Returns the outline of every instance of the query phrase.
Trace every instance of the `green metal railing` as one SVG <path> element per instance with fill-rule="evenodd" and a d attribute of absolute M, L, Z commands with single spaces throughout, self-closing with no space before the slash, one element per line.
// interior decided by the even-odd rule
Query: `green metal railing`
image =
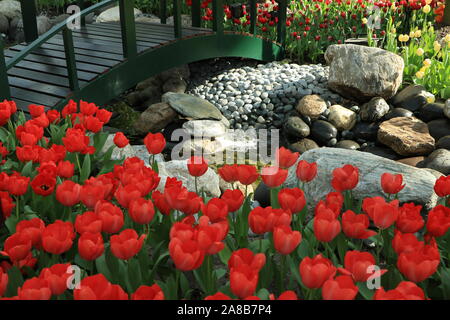
<path fill-rule="evenodd" d="M 105 7 L 118 2 L 120 10 L 120 18 L 123 53 L 124 59 L 133 60 L 138 56 L 135 21 L 134 16 L 134 0 L 105 0 L 86 8 L 84 0 L 76 0 L 82 10 L 55 26 L 44 34 L 38 37 L 36 18 L 36 6 L 34 0 L 21 0 L 25 39 L 28 44 L 26 48 L 9 60 L 5 61 L 3 40 L 0 36 L 0 99 L 11 99 L 11 94 L 7 72 L 28 56 L 34 50 L 59 33 L 62 33 L 70 89 L 76 94 L 80 91 L 72 30 L 68 26 L 73 25 L 73 21 L 80 19 L 81 26 L 85 23 L 84 19 L 87 15 Z M 160 9 L 161 23 L 165 24 L 167 20 L 167 2 L 171 1 L 173 5 L 174 27 L 174 35 L 176 39 L 182 38 L 181 0 L 160 0 Z M 219 47 L 224 33 L 224 15 L 223 0 L 212 0 L 212 7 L 213 15 L 212 28 L 217 38 Z M 278 15 L 277 42 L 284 46 L 286 34 L 286 0 L 278 0 L 279 6 Z M 201 15 L 200 0 L 192 0 L 192 27 L 201 27 Z M 257 4 L 255 0 L 250 0 L 249 13 L 251 18 L 250 29 L 251 34 L 256 35 Z"/>

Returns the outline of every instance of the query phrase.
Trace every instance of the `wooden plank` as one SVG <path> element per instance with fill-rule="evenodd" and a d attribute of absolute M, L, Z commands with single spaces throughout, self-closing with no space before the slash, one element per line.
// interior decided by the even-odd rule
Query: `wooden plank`
<path fill-rule="evenodd" d="M 138 41 L 140 41 L 160 39 L 168 41 L 174 40 L 173 32 L 169 33 L 161 33 L 157 31 L 153 30 L 136 32 Z M 108 37 L 117 38 L 117 37 L 121 38 L 121 33 L 120 29 L 110 29 L 112 28 L 105 29 L 96 27 L 92 24 L 87 26 L 85 29 L 81 29 L 81 32 L 97 35 L 105 35 L 106 32 Z"/>
<path fill-rule="evenodd" d="M 57 97 L 50 96 L 46 94 L 41 93 L 33 92 L 29 90 L 18 88 L 11 86 L 11 91 L 13 99 L 17 98 L 32 102 L 35 104 L 38 104 L 51 107 L 55 106 L 61 99 Z"/>
<path fill-rule="evenodd" d="M 78 31 L 73 33 L 75 37 L 97 41 L 97 40 L 106 41 L 106 43 L 117 43 L 121 45 L 122 43 L 122 39 L 108 36 L 101 35 L 97 35 L 90 32 L 89 32 Z M 167 41 L 160 41 L 156 39 L 155 40 L 151 39 L 153 40 L 143 40 L 137 41 L 137 44 L 141 46 L 149 48 L 152 47 L 159 45 Z"/>
<path fill-rule="evenodd" d="M 97 51 L 78 48 L 75 48 L 75 53 L 79 54 L 80 55 L 91 57 L 100 57 L 108 60 L 123 61 L 123 57 L 121 54 L 117 54 L 102 52 L 97 52 Z M 64 47 L 63 49 L 62 40 L 61 43 L 57 44 L 51 43 L 46 43 L 41 46 L 41 48 L 45 49 L 49 49 L 57 51 L 61 51 L 64 52 Z"/>
<path fill-rule="evenodd" d="M 160 32 L 174 33 L 174 25 L 167 25 L 155 23 L 136 23 L 136 29 L 139 31 L 145 31 L 154 30 Z M 205 28 L 182 27 L 183 33 L 195 34 L 200 33 L 209 33 L 213 30 Z M 116 28 L 121 28 L 117 23 L 113 22 L 107 22 L 103 23 L 93 24 L 93 25 L 101 27 L 105 27 L 108 29 L 113 27 Z"/>
<path fill-rule="evenodd" d="M 94 45 L 94 44 L 83 41 L 78 40 L 78 38 L 74 40 L 74 45 L 76 50 L 77 48 L 95 51 L 100 53 L 105 52 L 105 53 L 122 54 L 120 47 L 119 47 L 112 45 L 104 45 L 99 47 L 98 45 Z M 55 36 L 50 39 L 45 43 L 54 44 L 61 44 L 62 42 L 62 36 L 58 35 Z"/>
<path fill-rule="evenodd" d="M 14 67 L 8 71 L 8 75 L 26 79 L 35 80 L 44 83 L 63 86 L 64 87 L 69 87 L 68 78 L 62 76 L 54 75 L 43 72 L 36 71 L 24 69 L 16 67 Z M 80 81 L 80 85 L 84 85 L 88 83 L 87 81 Z"/>
<path fill-rule="evenodd" d="M 9 79 L 11 86 L 37 92 L 44 93 L 49 95 L 58 97 L 63 98 L 67 96 L 70 92 L 70 89 L 66 87 L 66 88 L 58 86 L 42 83 L 26 79 L 15 77 L 10 76 Z"/>

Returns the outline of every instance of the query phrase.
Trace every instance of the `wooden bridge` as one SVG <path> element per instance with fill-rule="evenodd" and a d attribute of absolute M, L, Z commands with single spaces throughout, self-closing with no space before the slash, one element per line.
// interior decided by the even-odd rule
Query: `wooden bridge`
<path fill-rule="evenodd" d="M 181 0 L 173 0 L 174 25 L 166 24 L 167 0 L 160 0 L 161 10 L 161 23 L 136 23 L 134 16 L 134 0 L 106 0 L 84 9 L 84 0 L 77 0 L 83 10 L 55 26 L 39 38 L 37 34 L 35 1 L 21 0 L 26 43 L 20 44 L 4 50 L 3 42 L 0 36 L 0 100 L 11 99 L 15 101 L 20 109 L 26 111 L 29 104 L 37 104 L 52 108 L 61 108 L 69 99 L 90 101 L 102 105 L 149 77 L 176 66 L 205 59 L 219 57 L 243 57 L 266 61 L 276 60 L 282 58 L 286 27 L 286 0 L 279 0 L 277 42 L 256 35 L 256 27 L 257 9 L 256 0 L 250 0 L 249 14 L 251 18 L 250 33 L 238 33 L 224 31 L 224 13 L 222 0 L 213 0 L 213 15 L 212 28 L 201 28 L 200 0 L 192 0 L 192 27 L 184 27 L 181 23 Z M 120 22 L 88 24 L 84 23 L 84 16 L 118 2 L 120 7 Z M 77 18 L 81 22 L 79 30 L 69 27 Z"/>

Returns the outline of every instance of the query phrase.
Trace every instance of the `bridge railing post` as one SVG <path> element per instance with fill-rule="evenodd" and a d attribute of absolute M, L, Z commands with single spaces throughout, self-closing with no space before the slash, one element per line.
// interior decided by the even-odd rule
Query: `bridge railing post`
<path fill-rule="evenodd" d="M 28 44 L 38 38 L 37 19 L 37 15 L 36 0 L 20 0 L 22 14 L 22 18 L 24 31 L 25 40 Z"/>
<path fill-rule="evenodd" d="M 174 34 L 175 38 L 180 38 L 182 35 L 182 29 L 181 10 L 181 1 L 179 0 L 173 0 L 173 7 L 174 27 Z"/>
<path fill-rule="evenodd" d="M 120 14 L 120 19 L 122 36 L 123 54 L 125 58 L 131 58 L 137 55 L 136 29 L 135 23 L 134 12 L 134 0 L 119 0 Z"/>
<path fill-rule="evenodd" d="M 257 5 L 256 0 L 250 0 L 250 33 L 252 34 L 256 34 L 256 29 L 257 11 Z"/>
<path fill-rule="evenodd" d="M 81 11 L 82 11 L 86 8 L 85 5 L 85 0 L 77 0 L 77 3 Z M 79 18 L 81 19 L 80 20 L 81 26 L 85 26 L 86 22 L 85 17 L 83 16 Z"/>
<path fill-rule="evenodd" d="M 224 28 L 224 24 L 223 26 L 224 20 L 224 12 L 222 2 L 222 0 L 213 0 L 212 4 L 213 18 L 213 31 L 214 31 L 219 35 L 223 34 Z"/>
<path fill-rule="evenodd" d="M 200 0 L 192 0 L 192 4 L 191 8 L 192 12 L 191 11 L 192 17 L 192 26 L 195 27 L 200 27 L 201 25 L 201 15 Z"/>
<path fill-rule="evenodd" d="M 160 19 L 162 24 L 166 24 L 167 16 L 167 4 L 166 0 L 160 0 Z"/>
<path fill-rule="evenodd" d="M 0 102 L 6 99 L 9 100 L 11 97 L 10 89 L 9 84 L 5 58 L 4 53 L 4 43 L 2 35 L 0 33 Z"/>
<path fill-rule="evenodd" d="M 286 34 L 286 30 L 287 10 L 287 0 L 278 0 L 278 15 L 277 36 L 277 42 L 279 42 L 283 47 L 285 46 Z"/>
<path fill-rule="evenodd" d="M 63 29 L 63 39 L 65 55 L 67 67 L 68 76 L 70 89 L 75 92 L 80 90 L 79 85 L 77 70 L 75 54 L 73 39 L 72 31 L 67 27 Z"/>

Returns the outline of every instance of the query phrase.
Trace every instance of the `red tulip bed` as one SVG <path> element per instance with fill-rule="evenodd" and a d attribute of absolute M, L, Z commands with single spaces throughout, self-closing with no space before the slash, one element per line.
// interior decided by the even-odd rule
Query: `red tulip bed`
<path fill-rule="evenodd" d="M 297 160 L 299 155 L 282 148 L 276 153 L 279 167 L 265 167 L 260 173 L 251 165 L 225 165 L 218 170 L 221 177 L 232 184 L 250 185 L 260 177 L 271 189 L 271 207 L 252 207 L 251 195 L 236 189 L 226 190 L 220 198 L 205 198 L 204 191 L 190 192 L 175 178 L 168 178 L 162 192 L 155 190 L 161 181 L 152 155 L 149 168 L 138 158 L 111 161 L 112 146 L 104 155 L 100 153 L 108 135 L 101 130 L 112 114 L 92 104 L 71 102 L 60 112 L 33 105 L 29 107 L 32 120 L 26 120 L 13 102 L 4 101 L 0 106 L 0 207 L 2 214 L 0 253 L 0 296 L 4 299 L 34 300 L 39 299 L 157 300 L 166 299 L 248 299 L 450 299 L 450 271 L 449 266 L 450 238 L 449 177 L 441 177 L 436 181 L 435 190 L 441 203 L 422 217 L 421 206 L 410 203 L 400 204 L 396 198 L 404 186 L 401 175 L 384 174 L 380 179 L 380 185 L 387 198 L 377 197 L 358 201 L 352 197 L 352 190 L 364 173 L 349 165 L 334 169 L 331 184 L 335 190 L 308 212 L 302 185 L 313 182 L 318 169 L 316 164 Z M 155 155 L 164 150 L 165 142 L 161 134 L 148 134 L 144 142 L 150 154 Z M 202 175 L 209 167 L 204 159 L 193 157 L 186 163 L 193 180 Z M 283 188 L 290 167 L 296 165 L 299 188 Z M 127 138 L 118 132 L 113 141 L 120 148 L 128 144 Z"/>

